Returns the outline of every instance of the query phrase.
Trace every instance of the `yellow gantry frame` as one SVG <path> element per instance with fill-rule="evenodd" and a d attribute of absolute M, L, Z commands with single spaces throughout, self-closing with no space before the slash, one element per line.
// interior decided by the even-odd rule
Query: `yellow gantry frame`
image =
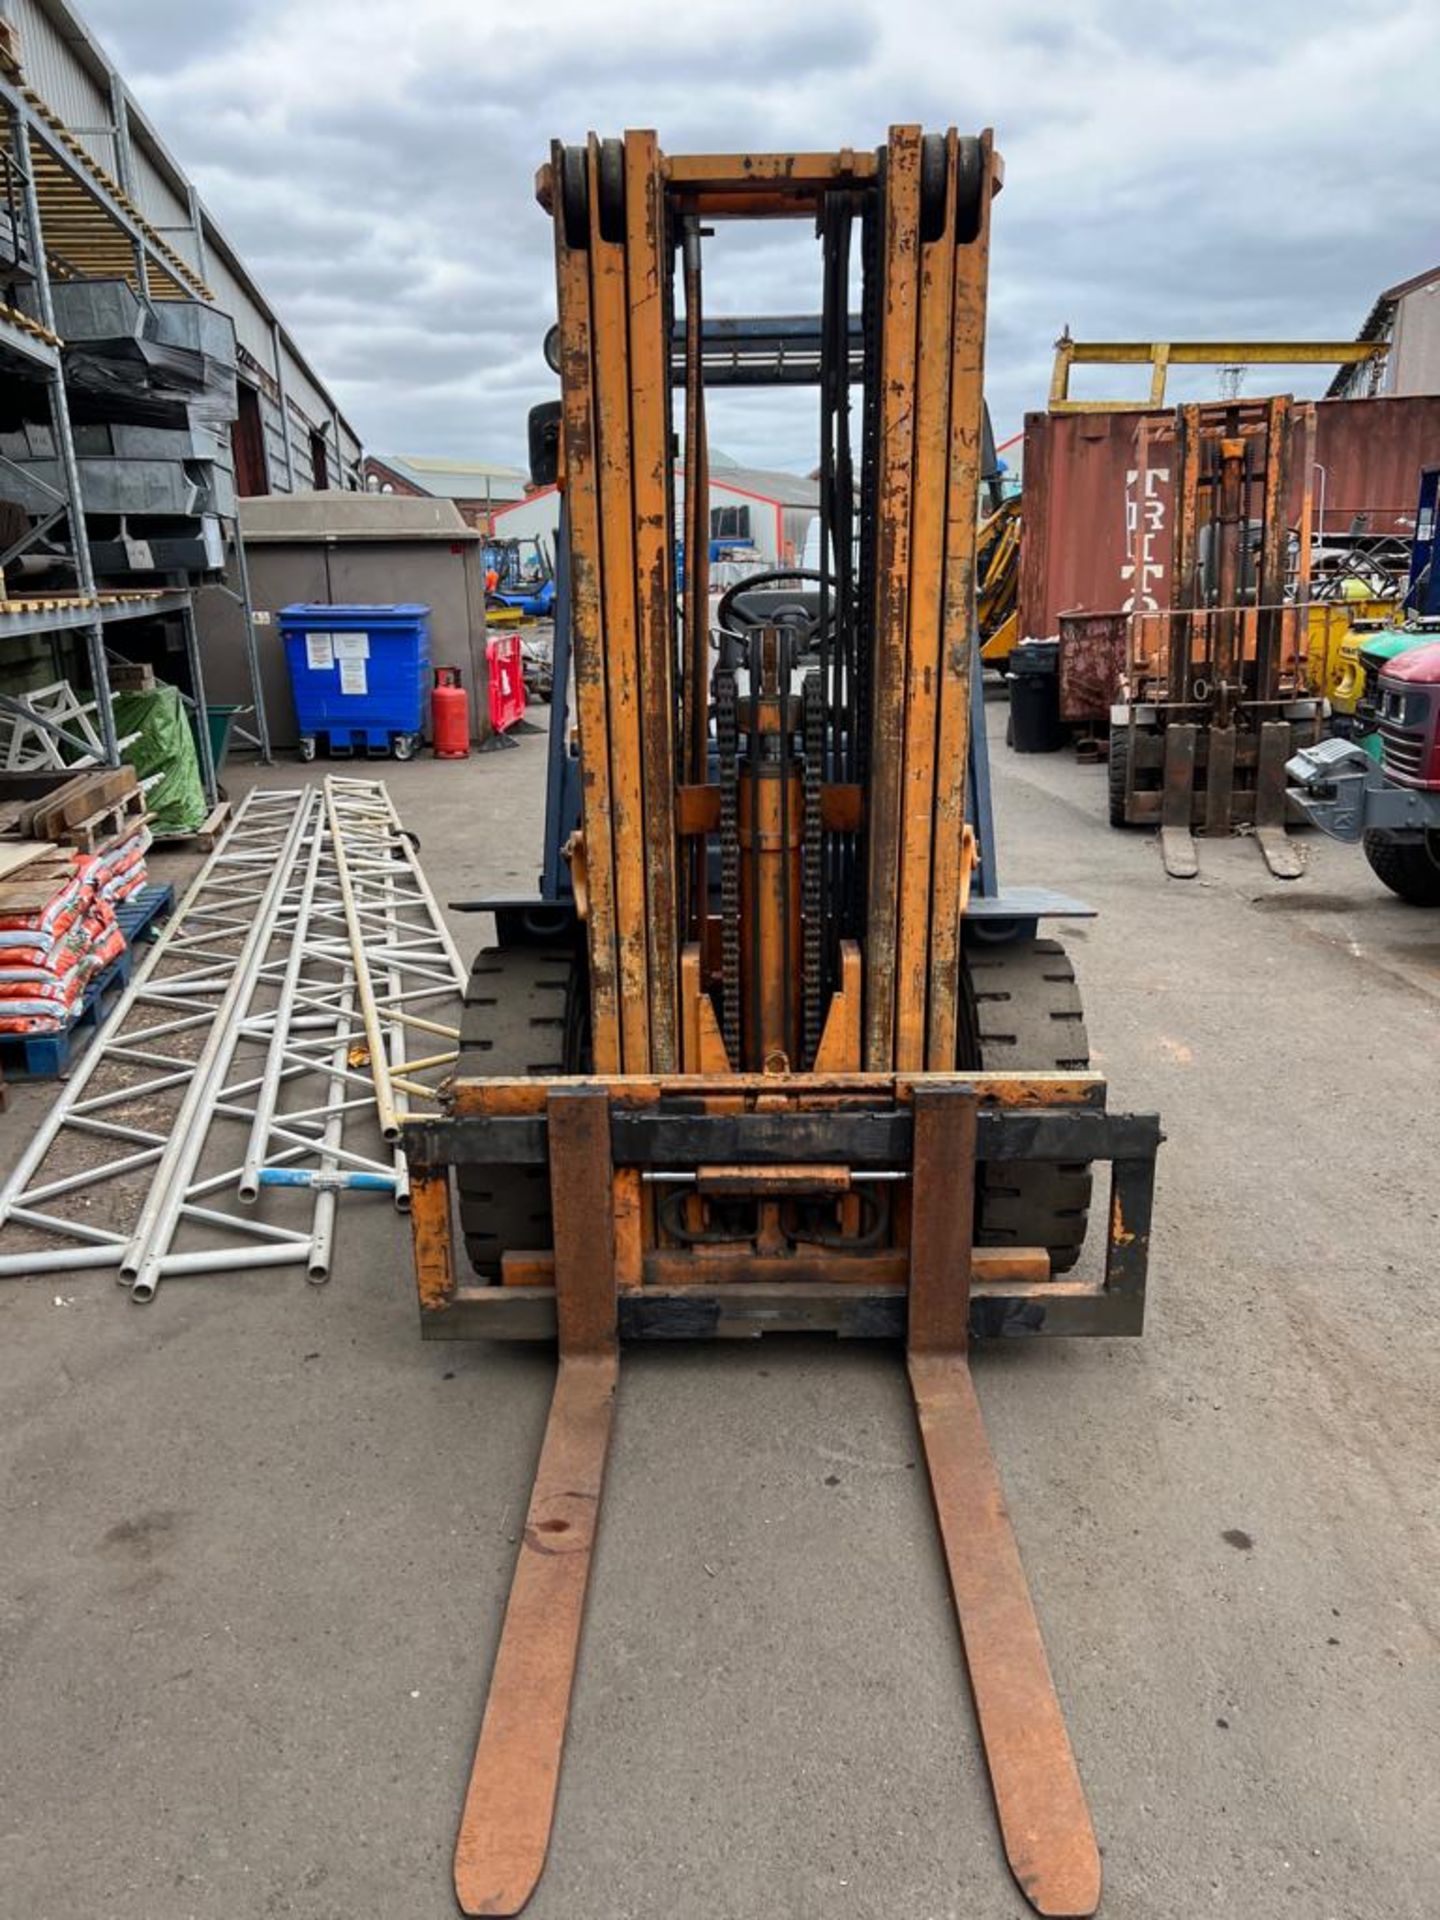
<path fill-rule="evenodd" d="M 921 129 L 894 127 L 883 152 L 665 157 L 650 131 L 625 135 L 623 234 L 604 231 L 599 141 L 588 141 L 588 229 L 581 245 L 568 238 L 557 145 L 539 195 L 554 216 L 563 392 L 563 463 L 569 510 L 573 647 L 583 798 L 583 870 L 596 1072 L 675 1072 L 680 1065 L 676 807 L 676 632 L 668 294 L 672 247 L 679 218 L 815 217 L 826 191 L 878 191 L 883 157 L 882 344 L 871 779 L 867 796 L 868 883 L 864 973 L 863 1066 L 872 1073 L 956 1067 L 960 918 L 970 858 L 965 811 L 990 202 L 1001 175 L 988 133 L 978 143 L 981 184 L 978 231 L 957 239 L 957 209 L 977 147 L 945 135 L 945 216 L 933 235 L 921 231 Z"/>
<path fill-rule="evenodd" d="M 1388 341 L 1077 342 L 1066 331 L 1057 342 L 1049 401 L 1051 413 L 1104 413 L 1155 409 L 1164 406 L 1168 371 L 1171 366 L 1353 365 L 1381 358 L 1388 352 Z M 1150 394 L 1144 400 L 1075 400 L 1069 394 L 1070 369 L 1076 365 L 1149 365 L 1152 369 Z"/>

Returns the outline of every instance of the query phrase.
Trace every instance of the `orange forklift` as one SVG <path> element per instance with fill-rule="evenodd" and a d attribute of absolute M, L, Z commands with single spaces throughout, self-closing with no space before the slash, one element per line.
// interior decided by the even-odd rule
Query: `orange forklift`
<path fill-rule="evenodd" d="M 969 1371 L 970 1339 L 1141 1332 L 1159 1120 L 1109 1111 L 1104 1077 L 1091 1070 L 1074 972 L 1039 920 L 1088 911 L 1066 897 L 998 886 L 983 747 L 975 621 L 976 508 L 988 437 L 982 390 L 989 226 L 1002 169 L 990 139 L 897 126 L 878 150 L 669 156 L 649 131 L 553 149 L 536 191 L 554 227 L 561 403 L 532 417 L 532 468 L 564 489 L 545 879 L 537 896 L 469 903 L 495 914 L 498 939 L 474 963 L 459 1066 L 442 1116 L 407 1121 L 415 1263 L 426 1337 L 556 1340 L 559 1370 L 460 1825 L 454 1883 L 466 1915 L 516 1915 L 537 1885 L 548 1849 L 624 1342 L 820 1332 L 903 1343 L 1004 1849 L 1037 1913 L 1088 1916 L 1100 1900 L 1100 1857 Z M 712 605 L 708 584 L 707 386 L 797 382 L 819 387 L 820 566 L 741 582 Z M 705 243 L 717 222 L 790 220 L 815 237 L 819 318 L 705 322 Z M 1098 1259 L 1079 1268 L 1096 1162 L 1112 1166 Z"/>

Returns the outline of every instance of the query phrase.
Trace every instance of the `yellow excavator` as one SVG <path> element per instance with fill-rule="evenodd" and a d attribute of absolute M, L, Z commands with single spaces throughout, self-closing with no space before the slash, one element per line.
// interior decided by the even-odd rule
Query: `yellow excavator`
<path fill-rule="evenodd" d="M 1022 504 L 1019 496 L 1013 496 L 981 520 L 977 544 L 977 620 L 982 664 L 1003 671 L 1018 640 L 1018 593 L 1022 524 Z"/>
<path fill-rule="evenodd" d="M 970 1375 L 969 1341 L 1141 1332 L 1159 1120 L 1112 1110 L 1089 1057 L 1074 970 L 1041 921 L 1089 912 L 1068 896 L 1000 884 L 984 746 L 976 620 L 977 497 L 986 464 L 983 393 L 987 260 L 1000 163 L 991 138 L 897 126 L 877 149 L 668 155 L 650 131 L 553 147 L 536 192 L 553 225 L 559 318 L 552 354 L 561 399 L 531 416 L 531 469 L 564 490 L 544 870 L 537 892 L 467 903 L 495 915 L 496 939 L 474 962 L 459 1065 L 443 1115 L 406 1121 L 416 1273 L 425 1336 L 555 1341 L 559 1370 L 460 1823 L 454 1883 L 465 1914 L 516 1915 L 540 1878 L 549 1844 L 624 1343 L 822 1333 L 903 1347 L 1005 1852 L 1037 1913 L 1088 1916 L 1100 1900 L 1100 1856 Z M 718 385 L 789 386 L 802 377 L 818 388 L 821 560 L 811 577 L 743 580 L 710 606 L 706 391 Z M 707 239 L 720 222 L 797 222 L 818 279 L 817 317 L 707 321 Z M 1096 1165 L 1111 1166 L 1090 1266 L 1082 1258 Z"/>

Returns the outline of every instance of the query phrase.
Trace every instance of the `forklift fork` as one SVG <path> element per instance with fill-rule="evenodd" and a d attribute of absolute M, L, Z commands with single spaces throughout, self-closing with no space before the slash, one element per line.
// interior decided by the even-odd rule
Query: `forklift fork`
<path fill-rule="evenodd" d="M 1304 868 L 1299 848 L 1288 838 L 1286 827 L 1287 789 L 1286 764 L 1292 752 L 1292 729 L 1287 721 L 1265 721 L 1260 728 L 1255 801 L 1255 834 L 1262 854 L 1272 875 L 1278 879 L 1301 878 Z"/>
<path fill-rule="evenodd" d="M 1198 731 L 1195 724 L 1176 724 L 1167 727 L 1164 734 L 1161 843 L 1162 858 L 1166 873 L 1175 878 L 1195 878 L 1199 870 L 1197 853 L 1191 831 Z"/>
<path fill-rule="evenodd" d="M 1291 725 L 1286 720 L 1266 720 L 1258 728 L 1253 805 L 1253 833 L 1271 875 L 1282 880 L 1303 876 L 1303 856 L 1286 831 L 1286 763 L 1293 749 Z M 1165 729 L 1161 803 L 1161 846 L 1163 865 L 1170 878 L 1194 879 L 1199 871 L 1198 849 L 1192 836 L 1192 821 L 1199 802 L 1194 794 L 1200 728 L 1192 722 L 1174 722 Z M 1204 831 L 1210 837 L 1231 832 L 1235 802 L 1236 728 L 1213 726 L 1206 728 Z"/>
<path fill-rule="evenodd" d="M 1099 1904 L 1101 1876 L 1098 1848 L 967 1363 L 978 1104 L 973 1089 L 959 1086 L 915 1090 L 907 1362 L 944 1554 L 1005 1850 L 1018 1883 L 1036 1912 L 1049 1916 L 1090 1916 Z M 619 1361 L 610 1103 L 604 1088 L 552 1089 L 548 1109 L 559 1370 L 470 1779 L 455 1857 L 456 1894 L 466 1915 L 516 1915 L 525 1906 L 543 1870 L 553 1818 L 609 1440 Z"/>

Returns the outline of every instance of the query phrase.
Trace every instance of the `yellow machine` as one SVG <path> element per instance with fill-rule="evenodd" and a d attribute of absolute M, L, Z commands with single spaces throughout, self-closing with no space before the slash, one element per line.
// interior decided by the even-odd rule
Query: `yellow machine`
<path fill-rule="evenodd" d="M 1017 605 L 1022 524 L 1020 497 L 1005 501 L 994 513 L 981 521 L 977 545 L 977 612 L 981 661 L 987 666 L 1003 667 L 1019 639 Z"/>
<path fill-rule="evenodd" d="M 1400 612 L 1399 602 L 1368 597 L 1311 602 L 1307 614 L 1308 691 L 1326 696 L 1337 714 L 1352 715 L 1363 691 L 1364 675 L 1359 656 L 1364 640 L 1379 630 L 1394 624 Z"/>
<path fill-rule="evenodd" d="M 531 416 L 532 471 L 564 488 L 545 884 L 535 897 L 492 899 L 498 941 L 477 959 L 447 1114 L 406 1123 L 417 1283 L 426 1337 L 557 1340 L 559 1371 L 456 1844 L 455 1885 L 466 1914 L 515 1915 L 537 1885 L 549 1843 L 624 1341 L 822 1333 L 902 1344 L 1005 1850 L 1022 1891 L 1042 1915 L 1091 1915 L 1100 1899 L 1100 1856 L 969 1372 L 969 1338 L 1141 1332 L 1158 1120 L 1114 1111 L 1089 1060 L 1074 972 L 1037 920 L 1089 911 L 1063 897 L 998 887 L 978 699 L 975 587 L 988 242 L 1001 166 L 990 139 L 897 126 L 877 150 L 670 156 L 648 132 L 553 149 L 537 192 L 554 225 L 561 403 Z M 707 384 L 793 385 L 799 337 L 819 393 L 822 564 L 800 616 L 789 571 L 783 622 L 753 580 L 722 595 L 712 627 L 708 589 Z M 705 322 L 705 238 L 716 223 L 791 220 L 815 247 L 820 313 L 815 321 Z M 1097 1161 L 1112 1164 L 1097 1268 L 1077 1272 Z M 567 662 L 573 662 L 574 747 L 566 709 Z M 454 1188 L 472 1275 L 462 1275 Z"/>

